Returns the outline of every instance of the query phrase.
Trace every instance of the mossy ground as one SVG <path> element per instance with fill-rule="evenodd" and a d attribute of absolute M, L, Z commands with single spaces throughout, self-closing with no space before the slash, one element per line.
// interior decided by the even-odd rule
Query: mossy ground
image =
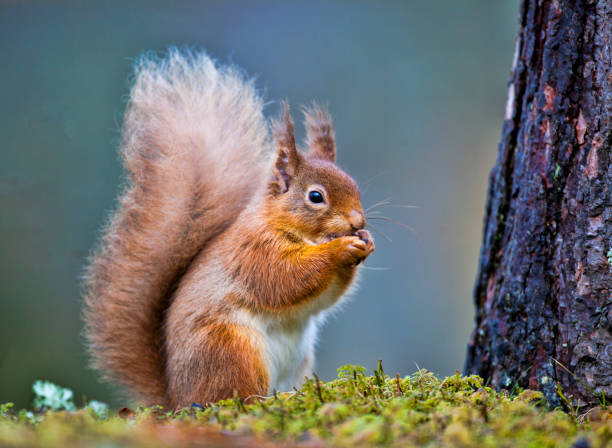
<path fill-rule="evenodd" d="M 442 380 L 423 370 L 404 378 L 386 376 L 379 367 L 372 376 L 366 376 L 365 369 L 355 366 L 345 366 L 339 370 L 338 379 L 323 383 L 315 379 L 308 380 L 300 390 L 276 395 L 261 401 L 232 399 L 201 407 L 191 407 L 175 412 L 154 408 L 110 412 L 90 406 L 77 411 L 15 412 L 8 405 L 0 405 L 0 446 L 200 446 L 286 446 L 290 445 L 317 446 L 356 446 L 371 445 L 481 447 L 568 447 L 573 446 L 601 448 L 612 446 L 612 407 L 598 407 L 583 415 L 571 415 L 561 410 L 548 410 L 541 393 L 532 391 L 497 392 L 485 386 L 479 377 L 455 375 Z"/>

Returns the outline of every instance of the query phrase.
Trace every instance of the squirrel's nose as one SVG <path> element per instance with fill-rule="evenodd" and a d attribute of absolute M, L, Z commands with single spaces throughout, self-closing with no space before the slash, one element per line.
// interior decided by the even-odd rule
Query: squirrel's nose
<path fill-rule="evenodd" d="M 348 221 L 354 230 L 360 230 L 364 228 L 365 226 L 365 217 L 363 213 L 363 212 L 356 210 L 352 210 L 349 215 Z"/>

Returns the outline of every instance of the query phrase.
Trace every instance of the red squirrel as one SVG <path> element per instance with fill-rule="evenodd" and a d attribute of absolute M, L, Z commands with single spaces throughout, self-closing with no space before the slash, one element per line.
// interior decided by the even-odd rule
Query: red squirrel
<path fill-rule="evenodd" d="M 136 64 L 134 82 L 125 112 L 120 149 L 127 177 L 117 208 L 104 229 L 98 249 L 91 256 L 85 279 L 85 332 L 95 368 L 102 370 L 108 378 L 124 386 L 138 401 L 177 409 L 195 403 L 208 403 L 238 395 L 241 399 L 292 389 L 312 373 L 315 340 L 325 312 L 338 303 L 355 278 L 360 263 L 376 248 L 368 230 L 356 182 L 335 165 L 336 145 L 330 114 L 316 105 L 304 110 L 307 137 L 304 150 L 297 149 L 289 107 L 285 102 L 280 118 L 269 123 L 263 115 L 264 102 L 252 83 L 235 68 L 216 65 L 206 54 L 172 49 L 163 58 L 144 56 Z"/>

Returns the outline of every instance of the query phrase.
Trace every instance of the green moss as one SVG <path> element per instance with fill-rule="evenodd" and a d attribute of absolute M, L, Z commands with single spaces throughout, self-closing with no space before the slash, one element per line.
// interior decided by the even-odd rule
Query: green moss
<path fill-rule="evenodd" d="M 0 446 L 119 446 L 123 445 L 152 446 L 189 446 L 195 443 L 205 443 L 209 446 L 241 446 L 267 443 L 348 446 L 382 445 L 409 446 L 502 447 L 570 447 L 577 439 L 584 438 L 595 448 L 607 446 L 612 440 L 612 408 L 599 408 L 578 418 L 559 410 L 547 410 L 542 393 L 529 390 L 499 393 L 486 386 L 480 377 L 455 375 L 442 380 L 423 369 L 405 378 L 386 376 L 380 363 L 373 376 L 367 376 L 363 367 L 346 365 L 338 369 L 338 379 L 324 383 L 315 378 L 307 381 L 300 390 L 278 394 L 262 401 L 229 399 L 199 409 L 194 407 L 171 412 L 159 407 L 137 409 L 134 413 L 124 410 L 118 414 L 108 413 L 101 404 L 90 405 L 77 411 L 48 411 L 37 414 L 26 411 L 14 412 L 10 404 L 0 405 Z"/>

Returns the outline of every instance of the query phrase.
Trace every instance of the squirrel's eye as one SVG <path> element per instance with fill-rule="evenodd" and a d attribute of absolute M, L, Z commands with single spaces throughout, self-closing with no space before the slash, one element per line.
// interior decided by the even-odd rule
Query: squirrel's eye
<path fill-rule="evenodd" d="M 317 204 L 322 203 L 324 200 L 323 196 L 320 191 L 314 190 L 309 192 L 308 197 L 311 202 Z"/>

